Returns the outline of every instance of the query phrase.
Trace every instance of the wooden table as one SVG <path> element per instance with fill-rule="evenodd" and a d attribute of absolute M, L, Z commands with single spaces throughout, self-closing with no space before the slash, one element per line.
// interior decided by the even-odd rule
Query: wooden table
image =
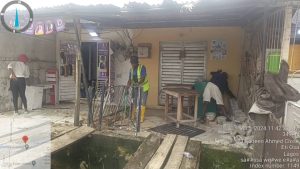
<path fill-rule="evenodd" d="M 197 121 L 198 103 L 198 96 L 200 95 L 197 91 L 184 88 L 168 88 L 170 89 L 165 89 L 164 91 L 166 95 L 165 104 L 165 119 L 169 118 L 170 119 L 176 122 L 176 126 L 179 127 L 179 123 L 184 122 L 194 122 L 195 126 Z M 195 98 L 194 107 L 194 116 L 192 116 L 188 114 L 183 112 L 183 103 L 184 97 L 193 97 Z M 174 97 L 178 99 L 177 104 L 177 112 L 175 113 L 169 112 L 169 101 L 170 101 L 169 97 Z M 182 117 L 184 116 L 189 119 L 184 120 Z M 172 117 L 176 114 L 176 118 Z"/>

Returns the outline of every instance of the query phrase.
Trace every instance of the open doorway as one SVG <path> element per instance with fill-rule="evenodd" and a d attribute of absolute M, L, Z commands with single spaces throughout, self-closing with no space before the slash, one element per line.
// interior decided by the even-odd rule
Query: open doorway
<path fill-rule="evenodd" d="M 82 60 L 83 58 L 82 63 L 85 69 L 85 73 L 88 84 L 88 86 L 93 86 L 95 89 L 95 85 L 97 80 L 97 42 L 82 42 L 81 48 Z M 81 78 L 82 80 L 81 85 L 82 83 L 81 92 L 81 97 L 86 97 L 86 94 L 84 90 L 83 83 L 83 78 Z"/>

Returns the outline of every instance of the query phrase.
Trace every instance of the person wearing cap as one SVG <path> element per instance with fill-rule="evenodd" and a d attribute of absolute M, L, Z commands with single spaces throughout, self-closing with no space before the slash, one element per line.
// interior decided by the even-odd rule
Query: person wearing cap
<path fill-rule="evenodd" d="M 9 63 L 8 68 L 8 69 L 10 73 L 10 89 L 12 92 L 13 98 L 13 102 L 15 113 L 19 114 L 18 109 L 18 98 L 20 95 L 25 111 L 25 113 L 28 113 L 27 106 L 27 100 L 25 94 L 26 86 L 26 82 L 25 80 L 27 77 L 28 79 L 30 74 L 28 66 L 26 63 L 29 61 L 28 57 L 24 54 L 20 54 L 17 61 Z"/>
<path fill-rule="evenodd" d="M 228 94 L 231 97 L 235 98 L 235 97 L 231 91 L 228 86 L 228 75 L 226 72 L 222 72 L 222 70 L 219 70 L 215 72 L 211 72 L 212 77 L 210 81 L 211 82 L 208 82 L 204 90 L 203 95 L 203 102 L 204 100 L 203 106 L 203 110 L 204 114 L 205 114 L 207 110 L 207 106 L 211 99 L 212 98 L 216 101 L 220 114 L 226 117 L 229 122 L 231 120 L 230 117 L 225 108 L 222 95 L 224 94 Z M 204 119 L 201 119 L 202 122 L 204 122 Z"/>
<path fill-rule="evenodd" d="M 131 115 L 132 119 L 134 119 L 137 105 L 138 93 L 138 87 L 141 87 L 141 122 L 143 122 L 146 109 L 146 103 L 148 95 L 148 92 L 150 87 L 149 82 L 147 76 L 146 67 L 143 65 L 139 64 L 138 57 L 136 56 L 134 56 L 130 58 L 130 62 L 132 66 L 129 73 L 129 79 L 127 85 L 127 87 L 132 87 L 132 96 L 134 100 L 133 111 L 132 110 Z"/>

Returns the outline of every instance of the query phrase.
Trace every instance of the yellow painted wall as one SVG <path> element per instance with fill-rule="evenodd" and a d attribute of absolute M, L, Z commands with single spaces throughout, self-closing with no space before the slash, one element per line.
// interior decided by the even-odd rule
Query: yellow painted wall
<path fill-rule="evenodd" d="M 220 39 L 227 41 L 228 53 L 227 58 L 221 61 L 216 60 L 212 60 L 210 54 L 208 55 L 207 76 L 210 79 L 209 73 L 218 69 L 221 69 L 229 74 L 229 84 L 230 88 L 235 94 L 237 93 L 240 69 L 240 65 L 242 52 L 243 36 L 243 30 L 238 27 L 202 27 L 200 28 L 160 28 L 139 30 L 135 30 L 135 34 L 134 43 L 136 45 L 139 43 L 152 43 L 152 51 L 151 58 L 146 58 L 140 59 L 140 63 L 144 64 L 146 67 L 150 82 L 151 87 L 147 103 L 150 106 L 157 106 L 158 104 L 159 73 L 159 43 L 166 41 L 183 41 L 188 42 L 207 41 L 210 47 L 211 40 Z"/>
<path fill-rule="evenodd" d="M 300 45 L 298 44 L 294 45 L 291 45 L 290 48 L 289 53 L 290 51 L 289 59 L 289 63 L 290 69 L 294 71 L 296 70 L 300 70 Z"/>

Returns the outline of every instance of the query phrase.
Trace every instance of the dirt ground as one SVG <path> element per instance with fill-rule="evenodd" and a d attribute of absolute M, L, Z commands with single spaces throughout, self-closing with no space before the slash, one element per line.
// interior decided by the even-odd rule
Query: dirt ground
<path fill-rule="evenodd" d="M 67 133 L 78 128 L 73 125 L 74 119 L 74 103 L 70 102 L 66 102 L 58 105 L 44 105 L 42 109 L 33 110 L 28 114 L 21 114 L 20 116 L 28 117 L 41 116 L 47 117 L 51 122 L 51 139 L 54 139 Z M 113 126 L 102 126 L 102 131 L 108 133 L 112 133 L 118 135 L 133 136 L 146 137 L 152 132 L 148 129 L 171 122 L 170 120 L 164 120 L 164 109 L 147 109 L 145 117 L 145 121 L 141 125 L 141 131 L 138 133 L 135 132 L 135 129 L 131 121 L 127 119 L 118 122 Z M 206 131 L 205 133 L 196 136 L 190 139 L 201 141 L 205 144 L 219 145 L 225 149 L 231 148 L 242 148 L 234 145 L 236 144 L 227 145 L 220 143 L 220 132 L 217 132 L 220 130 L 221 126 L 215 123 L 203 124 L 199 122 L 196 127 Z M 88 108 L 86 102 L 83 100 L 81 100 L 80 125 L 87 125 L 87 118 Z M 0 113 L 0 117 L 8 117 L 13 115 L 12 111 Z M 187 125 L 194 126 L 194 123 L 184 123 Z M 244 149 L 247 151 L 250 149 Z"/>

